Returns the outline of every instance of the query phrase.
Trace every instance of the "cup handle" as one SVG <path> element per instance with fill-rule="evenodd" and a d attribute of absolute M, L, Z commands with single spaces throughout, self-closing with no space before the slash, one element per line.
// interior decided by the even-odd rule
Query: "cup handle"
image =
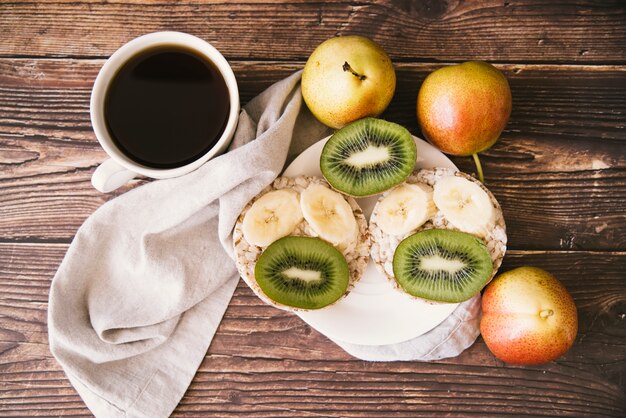
<path fill-rule="evenodd" d="M 138 174 L 121 166 L 111 159 L 108 159 L 99 166 L 96 169 L 92 176 L 91 181 L 94 188 L 103 193 L 108 193 L 120 187 L 125 184 L 130 180 L 136 177 Z"/>

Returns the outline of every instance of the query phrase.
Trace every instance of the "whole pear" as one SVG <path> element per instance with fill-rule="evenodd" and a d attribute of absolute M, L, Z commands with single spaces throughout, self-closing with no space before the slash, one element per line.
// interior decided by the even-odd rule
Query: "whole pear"
<path fill-rule="evenodd" d="M 490 351 L 499 359 L 510 364 L 530 365 L 541 364 L 557 359 L 570 349 L 576 337 L 578 328 L 577 311 L 572 297 L 559 280 L 545 270 L 534 267 L 520 267 L 497 276 L 485 289 L 482 300 L 483 315 L 480 324 L 480 331 Z"/>
<path fill-rule="evenodd" d="M 396 75 L 390 58 L 380 46 L 368 38 L 361 36 L 341 36 L 327 39 L 315 49 L 306 62 L 302 76 L 301 87 L 304 101 L 315 117 L 324 124 L 333 128 L 340 128 L 360 118 L 380 115 L 388 106 L 395 92 Z"/>
<path fill-rule="evenodd" d="M 512 109 L 512 95 L 507 79 L 501 72 L 489 63 L 473 61 L 440 68 L 427 76 L 419 91 L 417 101 L 417 118 L 426 139 L 445 153 L 460 156 L 474 155 L 489 148 L 496 142 L 507 123 Z M 480 177 L 482 177 L 482 170 L 479 160 L 475 158 Z"/>

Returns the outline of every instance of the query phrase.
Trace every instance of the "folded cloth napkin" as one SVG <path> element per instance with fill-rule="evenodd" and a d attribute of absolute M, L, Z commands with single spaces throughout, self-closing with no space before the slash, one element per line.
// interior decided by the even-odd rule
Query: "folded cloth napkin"
<path fill-rule="evenodd" d="M 240 115 L 238 127 L 229 152 L 210 161 L 197 170 L 179 178 L 150 182 L 106 203 L 87 219 L 79 229 L 52 282 L 50 293 L 48 317 L 50 348 L 90 410 L 98 417 L 166 417 L 173 411 L 189 385 L 206 352 L 236 286 L 239 277 L 233 259 L 231 231 L 242 208 L 281 172 L 286 162 L 328 133 L 328 129 L 315 120 L 302 104 L 298 72 L 272 86 L 245 106 Z M 467 301 L 467 311 L 459 309 L 435 330 L 412 341 L 393 346 L 365 347 L 339 343 L 349 353 L 367 360 L 432 359 L 455 356 L 473 342 L 477 335 L 476 312 Z"/>

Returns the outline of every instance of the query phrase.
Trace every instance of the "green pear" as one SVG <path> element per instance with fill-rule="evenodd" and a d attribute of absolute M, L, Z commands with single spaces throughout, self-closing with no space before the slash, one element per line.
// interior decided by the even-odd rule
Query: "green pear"
<path fill-rule="evenodd" d="M 388 106 L 395 92 L 396 75 L 390 58 L 378 44 L 363 36 L 341 36 L 326 40 L 315 49 L 305 64 L 301 84 L 303 99 L 315 117 L 324 124 L 333 128 L 340 128 L 353 121 L 366 117 L 380 115 Z"/>
<path fill-rule="evenodd" d="M 480 178 L 483 182 L 482 168 L 476 154 L 491 147 L 498 139 L 509 119 L 512 108 L 512 95 L 507 79 L 498 69 L 488 63 L 473 61 L 441 68 L 428 75 L 419 90 L 417 101 L 417 118 L 426 139 L 445 153 L 460 156 L 474 156 Z"/>

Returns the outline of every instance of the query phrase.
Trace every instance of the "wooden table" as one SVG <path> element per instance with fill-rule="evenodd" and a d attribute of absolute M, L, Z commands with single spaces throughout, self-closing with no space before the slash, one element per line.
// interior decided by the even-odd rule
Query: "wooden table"
<path fill-rule="evenodd" d="M 49 284 L 77 228 L 100 204 L 145 181 L 137 181 L 109 196 L 92 189 L 89 176 L 106 156 L 94 137 L 89 118 L 89 95 L 94 78 L 106 58 L 122 44 L 139 35 L 157 30 L 177 30 L 194 34 L 214 44 L 230 60 L 240 84 L 242 103 L 301 67 L 316 45 L 334 35 L 361 34 L 373 38 L 388 51 L 397 68 L 398 86 L 394 101 L 384 116 L 421 135 L 415 117 L 415 99 L 423 78 L 444 64 L 476 59 L 493 62 L 509 78 L 514 100 L 512 117 L 498 144 L 481 155 L 489 186 L 503 206 L 509 234 L 509 248 L 501 272 L 522 265 L 538 265 L 557 275 L 574 296 L 580 317 L 578 339 L 568 355 L 547 365 L 529 367 L 507 366 L 492 356 L 481 338 L 459 357 L 439 362 L 368 363 L 356 360 L 293 315 L 262 304 L 244 284 L 240 284 L 201 367 L 174 415 L 233 416 L 352 416 L 515 415 L 626 416 L 626 7 L 622 1 L 572 1 L 562 5 L 540 1 L 415 1 L 312 2 L 297 0 L 280 4 L 244 0 L 236 4 L 190 0 L 175 2 L 147 0 L 130 2 L 44 0 L 0 3 L 0 416 L 91 415 L 48 350 L 46 319 Z M 471 158 L 452 158 L 463 171 L 475 172 Z"/>

